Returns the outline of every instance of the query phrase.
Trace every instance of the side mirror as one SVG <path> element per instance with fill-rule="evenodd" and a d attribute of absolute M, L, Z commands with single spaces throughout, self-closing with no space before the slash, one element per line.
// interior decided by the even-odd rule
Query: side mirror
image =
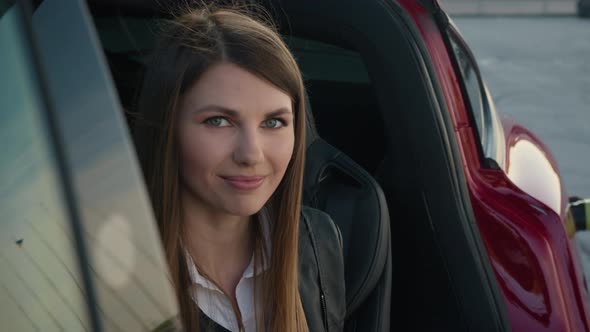
<path fill-rule="evenodd" d="M 590 199 L 581 199 L 577 197 L 570 197 L 567 212 L 567 223 L 568 233 L 574 233 L 577 231 L 586 230 L 590 230 Z"/>

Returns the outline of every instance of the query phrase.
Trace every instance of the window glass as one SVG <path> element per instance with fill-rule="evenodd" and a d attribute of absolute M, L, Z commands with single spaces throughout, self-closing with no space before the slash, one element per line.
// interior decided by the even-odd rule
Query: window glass
<path fill-rule="evenodd" d="M 31 55 L 24 41 L 16 6 L 8 7 L 5 2 L 0 17 L 0 116 L 0 319 L 4 331 L 88 331 L 90 325 L 87 318 L 83 286 L 79 272 L 73 238 L 70 228 L 70 221 L 67 216 L 59 178 L 38 92 L 37 80 L 32 71 Z"/>
<path fill-rule="evenodd" d="M 483 136 L 484 130 L 483 109 L 482 96 L 479 81 L 474 67 L 468 54 L 451 36 L 451 45 L 456 56 L 459 67 L 469 99 L 469 100 L 480 138 L 482 139 L 482 143 L 483 145 L 484 134 Z"/>
<path fill-rule="evenodd" d="M 93 26 L 84 1 L 45 0 L 36 9 L 33 15 L 33 27 L 41 52 L 41 62 L 47 76 L 48 87 L 60 132 L 67 166 L 72 176 L 72 182 L 82 220 L 83 234 L 89 253 L 90 269 L 98 300 L 98 310 L 107 331 L 150 331 L 173 318 L 179 313 L 173 289 L 168 277 L 168 271 L 155 221 L 137 162 L 131 145 L 118 99 Z"/>
<path fill-rule="evenodd" d="M 468 99 L 477 131 L 483 153 L 485 167 L 497 168 L 504 169 L 505 151 L 505 138 L 500 120 L 495 110 L 494 104 L 484 83 L 478 73 L 475 61 L 470 53 L 463 44 L 457 41 L 456 32 L 449 30 L 449 35 L 452 48 L 455 55 L 459 69 Z"/>

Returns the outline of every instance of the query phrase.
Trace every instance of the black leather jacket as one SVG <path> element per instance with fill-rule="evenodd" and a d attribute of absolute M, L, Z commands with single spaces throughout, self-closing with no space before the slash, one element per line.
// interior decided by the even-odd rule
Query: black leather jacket
<path fill-rule="evenodd" d="M 299 291 L 308 326 L 310 332 L 335 332 L 343 330 L 346 307 L 342 242 L 340 232 L 335 224 L 327 214 L 319 210 L 308 207 L 303 207 L 301 216 L 299 240 Z M 201 313 L 200 318 L 200 330 L 210 332 L 228 332 L 224 328 L 218 325 Z"/>
<path fill-rule="evenodd" d="M 323 331 L 329 332 L 342 331 L 346 312 L 346 305 L 342 240 L 339 229 L 327 214 L 319 210 L 307 207 L 302 207 L 302 220 L 300 224 L 299 247 L 299 291 L 310 332 Z"/>

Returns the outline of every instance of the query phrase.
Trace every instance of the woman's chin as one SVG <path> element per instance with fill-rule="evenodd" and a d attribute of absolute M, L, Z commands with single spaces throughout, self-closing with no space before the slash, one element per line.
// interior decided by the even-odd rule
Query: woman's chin
<path fill-rule="evenodd" d="M 226 208 L 229 213 L 233 215 L 247 217 L 247 216 L 251 216 L 257 213 L 262 209 L 263 205 L 264 204 L 238 204 L 230 206 Z"/>

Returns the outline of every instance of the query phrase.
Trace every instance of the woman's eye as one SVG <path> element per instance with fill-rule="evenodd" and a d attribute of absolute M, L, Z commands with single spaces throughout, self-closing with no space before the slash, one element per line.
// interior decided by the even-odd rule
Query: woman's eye
<path fill-rule="evenodd" d="M 264 122 L 264 127 L 267 128 L 279 128 L 284 126 L 285 125 L 284 121 L 274 118 L 273 119 L 269 119 Z"/>
<path fill-rule="evenodd" d="M 230 125 L 228 120 L 223 117 L 216 116 L 218 117 L 212 117 L 205 120 L 204 123 L 210 126 L 215 127 L 225 127 Z"/>

